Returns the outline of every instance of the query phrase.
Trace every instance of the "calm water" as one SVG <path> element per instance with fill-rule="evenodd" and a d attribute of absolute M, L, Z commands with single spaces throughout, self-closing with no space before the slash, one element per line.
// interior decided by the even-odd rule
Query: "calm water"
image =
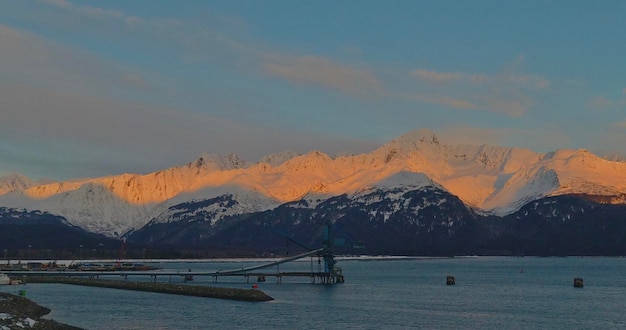
<path fill-rule="evenodd" d="M 481 257 L 467 258 L 412 260 L 340 261 L 347 283 L 334 285 L 311 284 L 305 279 L 284 281 L 280 285 L 271 277 L 258 287 L 276 299 L 272 302 L 255 303 L 53 284 L 30 284 L 18 287 L 4 287 L 0 289 L 8 292 L 27 289 L 27 297 L 53 310 L 49 317 L 62 322 L 89 329 L 374 329 L 434 328 L 439 329 L 481 328 L 514 328 L 595 329 L 626 328 L 626 258 L 532 258 Z M 238 268 L 255 263 L 204 262 L 200 263 L 168 263 L 159 265 L 167 269 L 217 270 Z M 231 287 L 251 288 L 242 278 L 221 279 L 219 285 Z M 281 266 L 281 270 L 309 270 L 309 262 L 298 262 Z M 585 288 L 573 288 L 573 277 L 584 277 Z M 446 275 L 456 276 L 456 286 L 445 286 Z M 194 283 L 211 283 L 211 279 L 196 278 Z"/>

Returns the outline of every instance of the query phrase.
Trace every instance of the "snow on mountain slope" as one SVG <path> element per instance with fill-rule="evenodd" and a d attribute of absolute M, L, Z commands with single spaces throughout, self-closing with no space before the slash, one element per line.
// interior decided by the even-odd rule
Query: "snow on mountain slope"
<path fill-rule="evenodd" d="M 558 195 L 575 193 L 579 193 L 603 195 L 608 195 L 626 192 L 626 163 L 620 162 L 609 161 L 592 154 L 586 150 L 560 150 L 549 155 L 545 160 L 558 173 L 561 185 L 552 195 Z"/>
<path fill-rule="evenodd" d="M 498 185 L 528 164 L 535 162 L 540 159 L 540 155 L 527 149 L 496 147 L 497 146 L 448 145 L 439 141 L 435 134 L 427 130 L 421 130 L 408 133 L 379 148 L 373 153 L 377 159 L 384 159 L 387 167 L 395 165 L 412 172 L 421 172 L 442 186 L 451 193 L 458 196 L 467 204 L 481 209 L 483 204 L 497 189 Z"/>
<path fill-rule="evenodd" d="M 187 191 L 193 191 L 199 178 L 216 172 L 220 173 L 241 166 L 242 162 L 236 156 L 230 155 L 223 157 L 203 155 L 195 161 L 185 165 L 145 175 L 129 174 L 91 179 L 85 179 L 40 185 L 13 192 L 0 196 L 0 205 L 3 206 L 45 211 L 65 217 L 70 223 L 91 231 L 111 236 L 121 235 L 131 229 L 145 225 L 156 212 L 161 211 L 159 204 Z"/>
<path fill-rule="evenodd" d="M 505 176 L 501 181 L 504 182 L 489 196 L 485 202 L 481 204 L 481 209 L 485 210 L 497 215 L 505 215 L 513 212 L 532 200 L 541 198 L 546 196 L 559 187 L 559 181 L 557 173 L 553 170 L 542 167 L 533 167 L 533 168 L 521 170 L 515 173 L 507 179 Z"/>
<path fill-rule="evenodd" d="M 34 181 L 23 175 L 17 173 L 13 173 L 8 175 L 0 177 L 0 195 L 8 193 L 14 191 L 20 191 L 28 188 L 36 184 Z"/>
<path fill-rule="evenodd" d="M 130 203 L 141 204 L 161 202 L 188 190 L 193 189 L 199 178 L 212 173 L 219 173 L 237 168 L 246 164 L 233 154 L 222 157 L 204 155 L 196 160 L 184 166 L 180 166 L 144 175 L 128 174 L 99 178 L 60 182 L 36 186 L 25 190 L 25 194 L 34 199 L 44 199 L 57 194 L 75 190 L 87 183 L 95 183 L 106 187 L 116 196 Z"/>
<path fill-rule="evenodd" d="M 111 237 L 119 236 L 125 233 L 128 229 L 144 225 L 146 217 L 150 214 L 153 204 L 137 205 L 116 197 L 106 186 L 91 182 L 86 182 L 77 189 L 56 194 L 44 199 L 32 199 L 22 192 L 14 192 L 0 197 L 0 204 L 28 210 L 39 210 L 62 216 L 67 219 L 69 223 L 75 225 L 92 232 L 101 233 Z"/>
<path fill-rule="evenodd" d="M 296 157 L 300 155 L 294 152 L 283 152 L 281 153 L 276 153 L 264 156 L 259 161 L 259 163 L 262 163 L 270 165 L 275 167 L 280 165 L 291 159 Z"/>
<path fill-rule="evenodd" d="M 615 203 L 626 203 L 626 163 L 606 160 L 583 150 L 561 150 L 543 155 L 526 149 L 481 145 L 449 145 L 442 142 L 430 130 L 411 131 L 393 140 L 370 153 L 333 158 L 317 150 L 300 156 L 290 152 L 268 155 L 255 164 L 247 164 L 235 155 L 217 156 L 203 155 L 192 163 L 144 175 L 128 174 L 99 178 L 60 182 L 38 185 L 19 177 L 0 179 L 0 206 L 15 207 L 45 211 L 65 217 L 72 223 L 87 229 L 112 235 L 140 227 L 155 217 L 168 221 L 174 218 L 163 214 L 169 207 L 191 201 L 198 202 L 228 195 L 240 197 L 238 212 L 260 210 L 275 204 L 306 198 L 319 200 L 343 194 L 349 195 L 375 188 L 412 185 L 417 188 L 429 185 L 439 187 L 458 197 L 467 205 L 499 215 L 509 214 L 533 199 L 570 193 L 610 196 Z M 222 210 L 219 214 L 231 214 Z"/>
<path fill-rule="evenodd" d="M 162 223 L 179 221 L 183 219 L 196 219 L 199 221 L 208 221 L 213 224 L 227 216 L 241 214 L 263 211 L 274 208 L 282 203 L 257 192 L 242 190 L 237 187 L 220 187 L 208 189 L 195 193 L 196 198 L 189 194 L 182 194 L 167 202 L 170 206 L 165 209 L 153 218 L 149 223 Z"/>
<path fill-rule="evenodd" d="M 391 203 L 388 215 L 400 209 L 402 205 L 408 205 L 411 200 L 404 200 L 402 197 L 406 192 L 423 189 L 426 187 L 442 189 L 441 187 L 425 175 L 421 173 L 415 173 L 403 171 L 390 176 L 377 182 L 371 182 L 371 186 L 366 186 L 350 195 L 351 199 L 362 202 L 367 205 L 373 202 L 379 202 L 383 198 L 387 199 Z M 378 191 L 386 191 L 386 194 L 381 195 L 372 193 Z M 371 198 L 375 194 L 374 200 Z"/>

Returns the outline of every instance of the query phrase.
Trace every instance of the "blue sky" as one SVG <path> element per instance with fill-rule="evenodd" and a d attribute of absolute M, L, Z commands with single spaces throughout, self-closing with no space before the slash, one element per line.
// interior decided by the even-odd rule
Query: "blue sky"
<path fill-rule="evenodd" d="M 544 152 L 560 149 L 588 149 L 599 155 L 626 155 L 626 1 L 384 1 L 356 0 L 330 1 L 168 1 L 148 0 L 118 1 L 0 1 L 0 175 L 17 172 L 36 178 L 64 179 L 130 173 L 146 173 L 191 161 L 203 153 L 216 154 L 235 153 L 247 161 L 257 161 L 261 156 L 275 152 L 320 150 L 333 155 L 369 152 L 380 145 L 411 130 L 429 128 L 445 142 L 512 146 Z"/>

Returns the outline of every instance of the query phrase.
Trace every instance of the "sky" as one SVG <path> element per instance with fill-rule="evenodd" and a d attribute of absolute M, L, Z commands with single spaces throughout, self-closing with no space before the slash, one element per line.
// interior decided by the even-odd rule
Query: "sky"
<path fill-rule="evenodd" d="M 234 154 L 251 163 L 268 154 L 287 151 L 302 153 L 318 149 L 332 156 L 365 153 L 410 131 L 427 127 L 446 143 L 483 144 L 528 148 L 540 153 L 561 149 L 587 149 L 600 156 L 626 156 L 626 1 L 519 0 L 354 0 L 330 1 L 258 0 L 203 1 L 120 0 L 98 1 L 57 0 L 25 1 L 0 0 L 0 176 L 17 172 L 35 179 L 46 178 L 58 180 L 132 173 L 147 173 L 187 163 L 204 154 Z"/>

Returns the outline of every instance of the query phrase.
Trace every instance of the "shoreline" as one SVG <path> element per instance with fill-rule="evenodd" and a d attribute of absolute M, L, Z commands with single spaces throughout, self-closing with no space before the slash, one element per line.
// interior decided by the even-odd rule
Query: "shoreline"
<path fill-rule="evenodd" d="M 81 328 L 57 322 L 51 319 L 42 318 L 52 311 L 48 308 L 40 305 L 24 297 L 15 295 L 8 293 L 0 292 L 0 329 L 46 329 L 69 330 L 81 330 Z"/>

